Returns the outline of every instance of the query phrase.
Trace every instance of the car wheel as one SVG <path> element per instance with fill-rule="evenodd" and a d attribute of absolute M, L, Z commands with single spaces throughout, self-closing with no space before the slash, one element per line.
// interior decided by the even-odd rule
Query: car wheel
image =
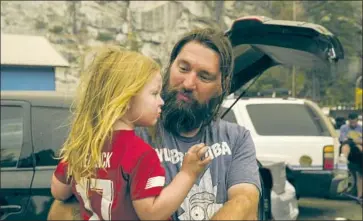
<path fill-rule="evenodd" d="M 328 196 L 325 198 L 332 199 L 349 199 L 351 198 L 347 196 L 355 196 L 357 195 L 356 178 L 356 174 L 353 172 L 349 171 L 348 176 L 348 187 L 344 192 L 343 194 L 340 194 Z"/>
<path fill-rule="evenodd" d="M 346 191 L 347 194 L 351 195 L 356 196 L 357 192 L 356 181 L 356 176 L 355 172 L 349 172 L 348 183 L 348 189 Z"/>

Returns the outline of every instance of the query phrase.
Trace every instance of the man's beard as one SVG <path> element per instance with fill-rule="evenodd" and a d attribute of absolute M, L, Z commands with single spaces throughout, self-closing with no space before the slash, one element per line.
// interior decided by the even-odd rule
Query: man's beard
<path fill-rule="evenodd" d="M 161 121 L 165 129 L 170 132 L 177 135 L 193 131 L 193 130 L 210 123 L 213 119 L 216 111 L 216 108 L 220 102 L 221 96 L 211 98 L 211 100 L 204 104 L 199 103 L 194 97 L 191 92 L 184 90 L 169 90 L 166 86 L 162 93 L 162 97 L 165 103 L 162 109 Z M 177 94 L 180 92 L 188 95 L 189 101 L 181 101 L 177 100 Z"/>

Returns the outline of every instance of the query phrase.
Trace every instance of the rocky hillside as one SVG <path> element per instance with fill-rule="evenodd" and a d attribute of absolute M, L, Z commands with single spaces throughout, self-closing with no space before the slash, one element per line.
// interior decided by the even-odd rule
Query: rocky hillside
<path fill-rule="evenodd" d="M 66 59 L 70 62 L 71 66 L 62 76 L 56 76 L 58 90 L 71 89 L 77 80 L 80 58 L 86 48 L 105 43 L 118 44 L 141 52 L 156 59 L 165 64 L 172 46 L 182 33 L 195 27 L 203 27 L 207 26 L 227 28 L 235 18 L 248 15 L 265 15 L 271 4 L 267 1 L 204 1 L 175 1 L 171 2 L 165 1 L 144 2 L 139 1 L 11 1 L 1 1 L 1 32 L 18 34 L 41 35 L 45 36 Z"/>

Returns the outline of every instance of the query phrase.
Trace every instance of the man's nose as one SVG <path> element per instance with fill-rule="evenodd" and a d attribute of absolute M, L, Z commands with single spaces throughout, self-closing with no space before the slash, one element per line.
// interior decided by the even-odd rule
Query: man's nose
<path fill-rule="evenodd" d="M 183 80 L 183 85 L 186 90 L 194 90 L 196 88 L 196 84 L 197 76 L 195 72 L 190 72 L 190 73 L 186 75 L 184 81 Z"/>

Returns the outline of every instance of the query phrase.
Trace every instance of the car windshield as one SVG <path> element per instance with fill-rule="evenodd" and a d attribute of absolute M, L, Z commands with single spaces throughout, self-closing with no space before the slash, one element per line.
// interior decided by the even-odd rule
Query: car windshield
<path fill-rule="evenodd" d="M 305 104 L 274 104 L 253 104 L 247 105 L 247 110 L 256 131 L 259 135 L 270 136 L 329 136 L 329 132 L 324 122 L 314 110 Z"/>

